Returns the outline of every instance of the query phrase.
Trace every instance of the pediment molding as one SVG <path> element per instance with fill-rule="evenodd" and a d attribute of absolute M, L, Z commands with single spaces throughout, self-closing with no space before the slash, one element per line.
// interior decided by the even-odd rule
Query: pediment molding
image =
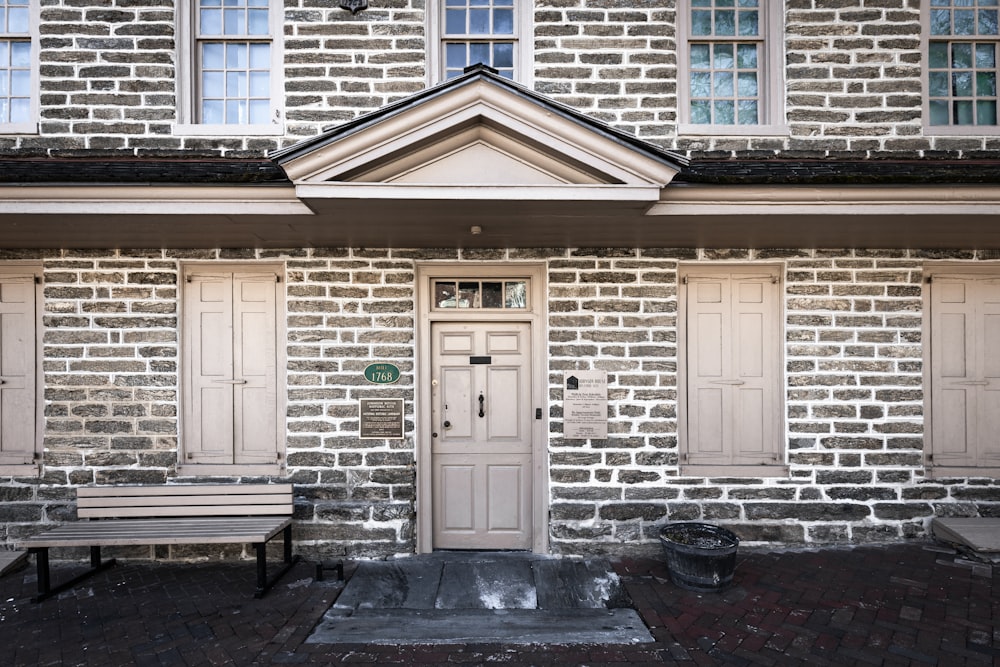
<path fill-rule="evenodd" d="M 658 201 L 660 192 L 680 170 L 682 159 L 519 87 L 482 69 L 350 123 L 332 129 L 272 155 L 305 199 L 356 198 L 360 187 L 366 198 L 461 199 L 535 199 L 558 190 L 556 199 Z M 469 189 L 456 196 L 456 190 Z"/>

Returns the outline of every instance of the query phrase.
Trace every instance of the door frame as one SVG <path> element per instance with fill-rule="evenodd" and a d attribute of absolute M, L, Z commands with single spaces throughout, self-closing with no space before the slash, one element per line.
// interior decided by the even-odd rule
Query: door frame
<path fill-rule="evenodd" d="M 548 553 L 548 442 L 547 355 L 545 327 L 547 312 L 546 265 L 539 263 L 442 263 L 428 262 L 415 265 L 415 290 L 417 321 L 415 329 L 416 362 L 415 421 L 416 497 L 416 551 L 423 554 L 433 551 L 432 437 L 432 346 L 431 327 L 436 322 L 521 322 L 529 324 L 531 333 L 531 405 L 534 411 L 541 410 L 542 419 L 531 419 L 532 455 L 531 494 L 532 553 Z M 523 278 L 528 281 L 528 308 L 523 311 L 502 312 L 467 309 L 442 310 L 433 308 L 432 290 L 433 280 L 470 278 L 478 280 Z"/>

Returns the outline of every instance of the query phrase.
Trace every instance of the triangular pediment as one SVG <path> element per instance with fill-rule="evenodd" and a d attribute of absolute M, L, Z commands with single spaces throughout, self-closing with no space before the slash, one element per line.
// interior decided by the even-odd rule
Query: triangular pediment
<path fill-rule="evenodd" d="M 520 200 L 557 199 L 654 202 L 682 165 L 684 159 L 587 117 L 495 75 L 483 67 L 464 76 L 418 94 L 272 154 L 272 159 L 284 169 L 301 199 L 447 199 Z"/>

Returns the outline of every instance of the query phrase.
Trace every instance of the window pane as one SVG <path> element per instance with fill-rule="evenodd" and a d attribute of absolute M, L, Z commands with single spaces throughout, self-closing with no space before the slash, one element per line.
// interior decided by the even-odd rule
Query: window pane
<path fill-rule="evenodd" d="M 269 72 L 264 72 L 254 71 L 249 74 L 249 95 L 252 97 L 262 98 L 270 96 L 270 89 Z"/>
<path fill-rule="evenodd" d="M 997 125 L 996 101 L 980 101 L 976 103 L 977 115 L 977 125 Z"/>
<path fill-rule="evenodd" d="M 31 43 L 26 41 L 14 42 L 11 45 L 11 65 L 14 67 L 29 67 L 30 63 Z"/>
<path fill-rule="evenodd" d="M 225 102 L 226 112 L 226 124 L 244 124 L 246 117 L 246 102 L 242 100 L 228 100 Z"/>
<path fill-rule="evenodd" d="M 205 69 L 222 69 L 224 65 L 224 45 L 221 43 L 204 43 L 202 47 L 202 64 Z"/>
<path fill-rule="evenodd" d="M 15 70 L 11 72 L 11 96 L 16 97 L 26 97 L 30 96 L 31 86 L 30 72 L 23 70 Z"/>
<path fill-rule="evenodd" d="M 508 308 L 527 308 L 527 294 L 526 290 L 527 284 L 523 281 L 508 281 L 506 284 L 506 295 L 505 306 Z"/>
<path fill-rule="evenodd" d="M 12 6 L 7 11 L 7 32 L 15 34 L 29 34 L 29 13 L 27 7 Z"/>
<path fill-rule="evenodd" d="M 466 45 L 452 43 L 446 45 L 446 66 L 450 69 L 463 69 L 466 65 Z"/>
<path fill-rule="evenodd" d="M 269 100 L 251 100 L 249 103 L 249 122 L 252 124 L 269 124 L 270 106 Z"/>
<path fill-rule="evenodd" d="M 691 123 L 696 124 L 711 124 L 711 102 L 708 100 L 692 100 L 691 105 Z"/>
<path fill-rule="evenodd" d="M 504 303 L 502 287 L 502 283 L 498 282 L 482 282 L 482 308 L 502 308 Z"/>
<path fill-rule="evenodd" d="M 458 305 L 459 308 L 474 308 L 479 307 L 479 284 L 475 282 L 459 282 Z"/>
<path fill-rule="evenodd" d="M 466 34 L 466 16 L 464 10 L 456 10 L 448 9 L 446 12 L 446 34 L 453 35 L 459 35 Z"/>
<path fill-rule="evenodd" d="M 930 120 L 931 125 L 948 125 L 950 121 L 947 102 L 943 100 L 933 100 L 929 102 Z"/>
<path fill-rule="evenodd" d="M 483 63 L 482 64 L 490 65 L 490 45 L 487 43 L 473 43 L 469 45 L 469 64 L 472 65 Z"/>
<path fill-rule="evenodd" d="M 247 67 L 247 44 L 226 44 L 226 68 L 243 68 Z"/>
<path fill-rule="evenodd" d="M 222 124 L 224 121 L 224 103 L 220 100 L 204 100 L 202 106 L 202 115 L 201 122 L 208 124 Z"/>
<path fill-rule="evenodd" d="M 732 100 L 719 100 L 714 103 L 715 123 L 717 124 L 730 125 L 734 124 L 734 104 Z"/>
<path fill-rule="evenodd" d="M 249 52 L 250 58 L 249 67 L 253 69 L 270 69 L 270 44 L 263 43 L 249 44 Z"/>
<path fill-rule="evenodd" d="M 756 69 L 758 64 L 757 53 L 757 46 L 752 44 L 741 44 L 737 46 L 737 67 L 743 69 Z"/>
<path fill-rule="evenodd" d="M 266 35 L 270 32 L 268 24 L 268 10 L 264 9 L 253 9 L 248 12 L 249 16 L 248 34 L 255 35 Z"/>
<path fill-rule="evenodd" d="M 930 32 L 934 35 L 951 35 L 951 13 L 947 10 L 931 10 L 930 15 Z"/>
<path fill-rule="evenodd" d="M 494 68 L 512 68 L 514 64 L 513 60 L 514 54 L 513 43 L 508 42 L 494 44 L 493 61 Z"/>
<path fill-rule="evenodd" d="M 716 97 L 734 97 L 734 77 L 732 72 L 724 71 L 720 71 L 714 73 L 713 86 L 713 92 Z"/>
<path fill-rule="evenodd" d="M 226 97 L 247 97 L 247 76 L 245 72 L 228 72 L 226 76 Z"/>
<path fill-rule="evenodd" d="M 976 72 L 976 95 L 982 97 L 996 97 L 996 72 Z"/>
<path fill-rule="evenodd" d="M 483 9 L 471 9 L 469 12 L 469 34 L 483 35 L 490 34 L 490 11 Z"/>
<path fill-rule="evenodd" d="M 709 97 L 711 94 L 711 74 L 708 72 L 692 72 L 690 79 L 690 89 L 692 97 Z"/>
<path fill-rule="evenodd" d="M 710 11 L 700 11 L 696 10 L 692 11 L 691 30 L 691 34 L 697 36 L 707 36 L 712 34 L 712 15 Z"/>
<path fill-rule="evenodd" d="M 708 44 L 693 44 L 690 48 L 690 67 L 701 69 L 706 69 L 710 67 L 710 48 Z"/>
<path fill-rule="evenodd" d="M 757 11 L 742 11 L 739 15 L 739 34 L 742 36 L 755 36 L 759 34 L 759 19 Z"/>
<path fill-rule="evenodd" d="M 202 9 L 200 13 L 200 35 L 222 35 L 222 14 L 221 10 Z"/>
<path fill-rule="evenodd" d="M 953 105 L 955 119 L 955 123 L 961 125 L 973 125 L 973 106 L 971 101 L 955 101 Z"/>
<path fill-rule="evenodd" d="M 972 95 L 972 72 L 954 72 L 952 76 L 952 93 L 954 96 L 965 97 Z"/>
<path fill-rule="evenodd" d="M 959 35 L 971 35 L 975 34 L 975 12 L 971 10 L 955 10 L 953 18 L 954 22 L 954 34 Z"/>
<path fill-rule="evenodd" d="M 948 67 L 948 42 L 931 42 L 929 45 L 929 66 L 932 68 L 944 68 Z"/>
<path fill-rule="evenodd" d="M 235 35 L 246 34 L 245 21 L 246 23 L 245 10 L 239 9 L 226 9 L 224 12 L 224 32 L 228 35 Z"/>
<path fill-rule="evenodd" d="M 929 72 L 928 77 L 928 81 L 929 95 L 933 97 L 941 97 L 948 96 L 949 92 L 948 81 L 949 77 L 947 72 Z"/>
<path fill-rule="evenodd" d="M 514 27 L 513 10 L 507 9 L 498 9 L 493 12 L 494 23 L 493 30 L 494 34 L 512 35 L 514 32 Z"/>
<path fill-rule="evenodd" d="M 738 85 L 737 89 L 740 97 L 756 97 L 758 94 L 758 89 L 757 76 L 756 72 L 740 72 L 738 75 Z"/>
<path fill-rule="evenodd" d="M 993 44 L 976 44 L 976 66 L 980 68 L 992 68 L 996 66 L 995 45 Z"/>
<path fill-rule="evenodd" d="M 738 123 L 742 125 L 753 125 L 758 124 L 758 104 L 756 100 L 740 100 L 738 107 Z"/>
<path fill-rule="evenodd" d="M 224 94 L 224 82 L 225 78 L 223 72 L 217 71 L 205 71 L 202 76 L 202 95 L 205 97 L 222 97 Z"/>
<path fill-rule="evenodd" d="M 456 287 L 454 282 L 444 282 L 436 281 L 434 287 L 434 301 L 438 308 L 452 308 L 456 307 Z"/>
<path fill-rule="evenodd" d="M 10 91 L 9 78 L 7 72 L 0 70 L 0 99 L 3 99 L 9 96 Z M 0 122 L 3 122 L 1 116 L 0 118 Z"/>
<path fill-rule="evenodd" d="M 11 122 L 15 123 L 22 122 L 30 122 L 30 103 L 28 99 L 19 98 L 19 99 L 11 99 L 11 112 L 10 110 Z"/>
<path fill-rule="evenodd" d="M 733 44 L 720 44 L 715 46 L 714 51 L 714 59 L 713 64 L 716 69 L 730 69 L 734 66 L 733 55 Z"/>
<path fill-rule="evenodd" d="M 997 35 L 997 10 L 979 10 L 979 17 L 978 34 L 983 35 Z"/>
<path fill-rule="evenodd" d="M 952 67 L 957 68 L 970 68 L 972 65 L 972 45 L 968 43 L 956 43 L 952 45 Z"/>
<path fill-rule="evenodd" d="M 735 35 L 735 12 L 727 10 L 717 10 L 715 13 L 715 30 L 714 34 L 718 36 L 728 36 Z"/>

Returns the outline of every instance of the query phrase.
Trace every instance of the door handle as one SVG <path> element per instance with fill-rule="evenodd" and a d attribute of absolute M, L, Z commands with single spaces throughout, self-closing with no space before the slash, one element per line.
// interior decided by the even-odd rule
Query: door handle
<path fill-rule="evenodd" d="M 485 398 L 481 391 L 478 398 L 479 406 L 479 411 L 478 416 L 481 418 L 485 416 L 484 407 Z"/>

